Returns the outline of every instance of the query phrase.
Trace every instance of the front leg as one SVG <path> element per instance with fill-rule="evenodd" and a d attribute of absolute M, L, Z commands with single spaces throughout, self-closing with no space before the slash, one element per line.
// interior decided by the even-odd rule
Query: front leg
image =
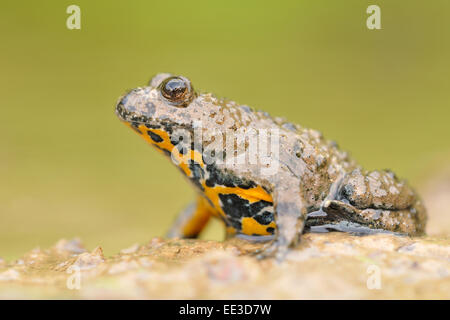
<path fill-rule="evenodd" d="M 276 257 L 277 261 L 281 261 L 285 258 L 290 246 L 296 246 L 303 230 L 307 214 L 307 210 L 300 189 L 300 184 L 297 180 L 293 180 L 292 184 L 286 183 L 287 187 L 281 187 L 275 188 L 273 197 L 275 213 L 275 222 L 277 226 L 275 239 L 258 254 L 258 258 Z"/>
<path fill-rule="evenodd" d="M 203 229 L 209 220 L 214 211 L 212 207 L 204 197 L 199 196 L 196 202 L 191 204 L 184 210 L 180 213 L 167 234 L 167 237 L 172 238 L 178 237 L 183 238 L 196 238 Z"/>

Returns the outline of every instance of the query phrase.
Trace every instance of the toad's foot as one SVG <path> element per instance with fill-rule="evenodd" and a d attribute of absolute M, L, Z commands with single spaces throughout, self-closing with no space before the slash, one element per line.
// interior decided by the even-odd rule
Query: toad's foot
<path fill-rule="evenodd" d="M 261 249 L 255 251 L 254 254 L 258 260 L 259 259 L 275 258 L 277 262 L 281 263 L 285 258 L 289 250 L 288 244 L 285 242 L 279 240 L 279 238 L 267 244 Z"/>

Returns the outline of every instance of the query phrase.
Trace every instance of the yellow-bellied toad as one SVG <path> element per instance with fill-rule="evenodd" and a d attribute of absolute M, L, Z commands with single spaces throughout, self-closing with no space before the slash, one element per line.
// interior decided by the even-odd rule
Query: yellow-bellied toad
<path fill-rule="evenodd" d="M 292 124 L 280 118 L 273 118 L 267 114 L 229 100 L 219 99 L 208 93 L 196 93 L 188 79 L 167 74 L 157 74 L 146 87 L 134 89 L 121 98 L 116 107 L 116 113 L 120 119 L 161 152 L 171 157 L 173 161 L 191 181 L 198 192 L 198 200 L 182 212 L 169 232 L 169 237 L 196 237 L 212 216 L 220 217 L 225 223 L 228 234 L 255 240 L 273 240 L 261 251 L 261 256 L 275 256 L 281 260 L 290 246 L 295 245 L 304 230 L 319 232 L 333 230 L 356 233 L 389 232 L 412 235 L 422 234 L 425 228 L 426 212 L 419 198 L 409 186 L 389 171 L 365 171 L 334 143 L 324 139 L 319 132 Z"/>

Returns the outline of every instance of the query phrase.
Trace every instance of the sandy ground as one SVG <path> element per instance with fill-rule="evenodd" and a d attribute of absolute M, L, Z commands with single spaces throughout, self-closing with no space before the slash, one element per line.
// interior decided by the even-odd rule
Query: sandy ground
<path fill-rule="evenodd" d="M 61 240 L 48 250 L 35 249 L 15 261 L 7 262 L 0 259 L 0 298 L 43 298 L 114 299 L 118 298 L 181 299 L 357 299 L 450 299 L 450 169 L 438 175 L 423 187 L 422 193 L 429 211 L 428 236 L 419 238 L 378 235 L 359 237 L 341 233 L 315 234 L 306 234 L 299 248 L 290 252 L 283 264 L 270 260 L 257 260 L 250 253 L 260 246 L 235 239 L 223 242 L 195 240 L 165 240 L 156 237 L 143 245 L 136 244 L 111 257 L 105 257 L 100 246 L 88 252 L 79 240 Z"/>

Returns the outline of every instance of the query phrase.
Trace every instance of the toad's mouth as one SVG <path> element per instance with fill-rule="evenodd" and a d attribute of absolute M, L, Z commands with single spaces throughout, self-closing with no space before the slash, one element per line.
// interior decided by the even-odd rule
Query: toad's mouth
<path fill-rule="evenodd" d="M 117 105 L 115 111 L 116 114 L 120 120 L 125 122 L 132 123 L 146 124 L 150 124 L 153 122 L 151 118 L 141 113 L 131 111 L 124 107 L 124 105 L 121 100 Z"/>
<path fill-rule="evenodd" d="M 144 115 L 140 112 L 129 111 L 129 108 L 125 108 L 122 102 L 123 100 L 122 98 L 116 106 L 115 112 L 119 119 L 124 123 L 128 125 L 137 132 L 141 133 L 139 128 L 142 124 L 148 129 L 161 129 L 171 134 L 174 130 L 181 129 L 187 130 L 190 132 L 194 131 L 192 125 L 186 124 L 178 124 L 172 121 L 168 118 L 164 119 L 156 119 L 156 118 Z"/>
<path fill-rule="evenodd" d="M 145 87 L 143 88 L 139 87 L 129 91 L 120 97 L 115 108 L 115 112 L 118 117 L 123 121 L 131 123 L 136 122 L 143 124 L 151 123 L 154 119 L 153 119 L 156 111 L 156 107 L 154 101 L 149 97 L 150 87 Z"/>
<path fill-rule="evenodd" d="M 115 112 L 119 119 L 125 122 L 132 123 L 147 124 L 151 124 L 155 122 L 154 116 L 156 109 L 155 104 L 147 97 L 146 93 L 147 88 L 137 88 L 128 92 L 120 97 L 115 108 Z"/>

